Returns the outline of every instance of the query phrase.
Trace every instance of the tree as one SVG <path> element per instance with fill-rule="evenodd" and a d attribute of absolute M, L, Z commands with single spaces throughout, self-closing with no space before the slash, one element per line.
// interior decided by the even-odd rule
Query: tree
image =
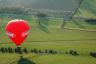
<path fill-rule="evenodd" d="M 37 14 L 38 20 L 37 20 L 39 28 L 43 31 L 48 32 L 48 20 L 49 20 L 46 14 L 42 13 L 39 13 Z"/>
<path fill-rule="evenodd" d="M 24 49 L 23 50 L 24 53 L 28 54 L 28 50 L 26 48 Z"/>

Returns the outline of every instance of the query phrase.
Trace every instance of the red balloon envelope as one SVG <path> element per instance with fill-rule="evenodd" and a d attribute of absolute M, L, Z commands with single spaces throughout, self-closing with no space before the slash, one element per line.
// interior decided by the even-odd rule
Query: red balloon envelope
<path fill-rule="evenodd" d="M 14 19 L 16 20 L 9 21 L 7 25 L 6 26 L 6 30 L 7 34 L 12 41 L 18 46 L 21 45 L 21 44 L 25 39 L 28 35 L 29 33 L 30 28 L 26 21 L 24 20 L 18 19 Z"/>

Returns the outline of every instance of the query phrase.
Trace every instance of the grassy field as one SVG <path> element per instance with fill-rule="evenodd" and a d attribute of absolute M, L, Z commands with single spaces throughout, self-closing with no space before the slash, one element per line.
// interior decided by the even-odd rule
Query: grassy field
<path fill-rule="evenodd" d="M 5 53 L 1 53 L 0 51 L 0 64 L 35 64 L 33 63 L 38 64 L 96 64 L 96 58 L 90 56 L 89 53 L 92 52 L 96 52 L 96 32 L 94 31 L 82 31 L 76 29 L 78 29 L 96 30 L 96 23 L 90 23 L 83 21 L 85 20 L 80 20 L 74 19 L 76 20 L 66 21 L 66 23 L 65 28 L 72 28 L 77 30 L 64 29 L 61 29 L 60 26 L 63 20 L 62 18 L 53 18 L 49 19 L 48 26 L 48 32 L 43 31 L 38 28 L 37 19 L 36 17 L 24 16 L 21 15 L 20 18 L 27 20 L 31 28 L 31 31 L 27 39 L 22 43 L 21 47 L 23 48 L 27 48 L 28 50 L 33 49 L 43 50 L 48 49 L 56 50 L 58 53 L 53 55 L 51 54 L 32 54 L 34 53 L 24 54 L 21 56 L 23 56 L 22 61 L 20 61 L 21 59 L 19 54 L 11 53 L 13 54 Z M 3 16 L 4 15 L 0 14 L 0 48 L 2 47 L 6 47 L 16 48 L 16 46 L 6 35 L 5 27 L 8 21 L 19 17 L 7 15 Z M 84 1 L 81 6 L 79 10 L 76 15 L 77 16 L 79 16 L 89 18 L 96 18 L 96 4 L 95 6 L 96 0 L 90 1 L 92 0 L 84 0 Z M 70 50 L 75 50 L 80 54 L 77 56 L 75 56 L 68 54 L 65 53 L 69 51 Z M 73 0 L 74 2 L 76 1 L 74 0 Z"/>
<path fill-rule="evenodd" d="M 96 50 L 96 32 L 85 31 L 75 30 L 64 29 L 60 29 L 60 24 L 61 26 L 62 19 L 58 18 L 60 19 L 56 18 L 50 19 L 48 29 L 49 32 L 48 33 L 43 31 L 38 28 L 38 25 L 36 21 L 37 19 L 33 17 L 31 18 L 33 19 L 29 20 L 25 18 L 28 22 L 31 27 L 31 31 L 28 37 L 21 46 L 23 48 L 27 48 L 28 50 L 33 49 L 38 49 L 42 50 L 47 49 L 52 49 L 57 51 L 58 52 L 64 52 L 63 54 L 59 54 L 59 53 L 54 55 L 50 54 L 31 54 L 33 53 L 27 54 L 23 54 L 24 59 L 21 61 L 25 61 L 23 60 L 30 62 L 28 61 L 32 62 L 28 64 L 35 64 L 33 63 L 40 64 L 96 64 L 96 58 L 91 57 L 89 54 L 91 52 L 95 52 Z M 6 33 L 5 29 L 5 25 L 6 25 L 8 21 L 12 20 L 14 18 L 7 17 L 5 18 L 1 18 L 0 21 L 0 48 L 3 47 L 9 47 L 16 48 L 16 46 L 13 42 L 12 44 L 11 40 L 6 36 L 5 31 Z M 21 55 L 13 53 L 14 54 L 3 53 L 5 54 L 0 53 L 0 64 L 21 64 L 19 63 L 20 61 L 20 57 Z M 78 21 L 68 21 L 66 22 L 66 26 L 64 27 L 69 28 L 74 28 L 83 29 L 96 30 L 96 25 L 94 25 L 87 23 L 83 21 L 80 21 L 76 20 Z M 69 51 L 70 50 L 76 50 L 79 54 L 79 56 L 73 56 L 69 54 L 66 54 L 64 53 Z M 23 64 L 25 63 L 20 63 Z"/>

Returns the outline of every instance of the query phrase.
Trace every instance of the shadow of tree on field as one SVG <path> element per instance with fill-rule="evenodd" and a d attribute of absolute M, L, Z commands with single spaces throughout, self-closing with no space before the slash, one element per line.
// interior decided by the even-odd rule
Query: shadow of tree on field
<path fill-rule="evenodd" d="M 17 64 L 37 64 L 35 63 L 34 62 L 29 60 L 26 58 L 24 58 L 21 56 Z"/>
<path fill-rule="evenodd" d="M 85 22 L 92 25 L 96 25 L 96 19 L 89 19 L 85 20 Z"/>

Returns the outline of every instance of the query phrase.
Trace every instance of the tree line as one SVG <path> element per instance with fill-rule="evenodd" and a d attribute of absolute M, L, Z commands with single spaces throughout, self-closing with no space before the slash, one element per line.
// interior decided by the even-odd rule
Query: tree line
<path fill-rule="evenodd" d="M 25 15 L 29 14 L 29 10 L 23 7 L 3 7 L 5 8 L 0 8 L 0 14 L 8 14 L 6 13 L 11 14 L 21 14 Z"/>
<path fill-rule="evenodd" d="M 28 50 L 27 48 L 23 48 L 23 50 L 21 47 L 13 48 L 9 47 L 5 48 L 6 47 L 1 47 L 0 49 L 0 53 L 6 53 L 13 54 L 11 53 L 22 54 L 27 54 L 31 53 L 38 54 L 54 54 L 52 55 L 61 54 L 69 54 L 75 56 L 81 55 L 79 54 L 80 53 L 75 50 L 70 50 L 63 52 L 65 51 L 61 52 L 56 50 L 50 49 L 46 49 L 42 50 L 38 49 L 32 49 Z M 89 52 L 89 55 L 95 58 L 96 58 L 96 52 Z"/>

